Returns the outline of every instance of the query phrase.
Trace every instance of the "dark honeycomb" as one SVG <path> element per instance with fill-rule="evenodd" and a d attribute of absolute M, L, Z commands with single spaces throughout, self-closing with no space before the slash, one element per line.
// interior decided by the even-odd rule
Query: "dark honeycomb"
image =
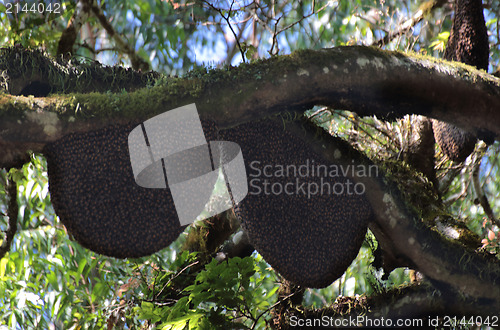
<path fill-rule="evenodd" d="M 484 18 L 482 4 L 482 0 L 457 0 L 454 21 L 446 49 L 444 55 L 444 59 L 449 60 L 457 61 L 486 70 L 488 69 L 489 49 L 487 31 Z M 433 120 L 433 126 L 435 139 L 442 150 L 451 160 L 462 162 L 471 154 L 474 149 L 477 140 L 475 135 L 445 122 Z M 487 133 L 486 137 L 480 137 L 486 140 L 491 140 Z"/>
<path fill-rule="evenodd" d="M 331 164 L 314 152 L 299 138 L 285 129 L 281 121 L 266 120 L 261 122 L 243 124 L 233 129 L 220 131 L 221 139 L 238 143 L 242 150 L 249 182 L 249 192 L 245 199 L 237 205 L 236 212 L 248 234 L 251 242 L 268 263 L 287 279 L 299 285 L 310 287 L 325 287 L 341 276 L 357 255 L 366 233 L 367 223 L 372 213 L 371 207 L 364 196 L 354 195 L 315 194 L 309 198 L 301 194 L 270 194 L 258 193 L 256 186 L 264 187 L 261 183 L 251 182 L 264 166 L 289 165 L 297 166 L 308 163 L 316 165 Z M 301 182 L 321 184 L 321 179 L 329 184 L 346 184 L 348 179 L 344 177 L 298 176 L 287 177 L 283 176 L 265 177 L 262 172 L 260 178 L 269 180 L 270 185 L 284 185 L 297 179 Z"/>
<path fill-rule="evenodd" d="M 183 229 L 180 225 L 169 189 L 148 189 L 138 186 L 134 179 L 128 151 L 128 134 L 136 125 L 112 126 L 84 133 L 73 133 L 47 145 L 44 150 L 48 165 L 49 189 L 53 206 L 58 216 L 76 240 L 85 247 L 98 253 L 119 258 L 139 257 L 151 254 L 167 246 L 176 239 Z M 206 138 L 215 138 L 216 128 L 212 122 L 203 121 Z"/>

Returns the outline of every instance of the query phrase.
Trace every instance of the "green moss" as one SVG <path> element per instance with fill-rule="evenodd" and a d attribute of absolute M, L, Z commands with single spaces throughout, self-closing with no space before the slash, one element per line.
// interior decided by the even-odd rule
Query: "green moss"
<path fill-rule="evenodd" d="M 479 69 L 474 66 L 468 65 L 461 62 L 445 60 L 420 53 L 411 51 L 407 52 L 395 51 L 386 52 L 388 51 L 379 50 L 383 54 L 391 53 L 391 54 L 405 63 L 414 63 L 421 60 L 422 65 L 427 66 L 427 65 L 441 67 L 443 72 L 452 72 L 456 78 L 474 82 L 479 78 L 477 77 L 490 81 L 493 85 L 500 86 L 500 79 L 496 79 L 496 83 L 494 77 L 488 74 L 485 70 Z"/>
<path fill-rule="evenodd" d="M 48 58 L 41 52 L 10 48 L 0 51 L 4 56 L 0 58 L 0 69 L 9 69 L 9 77 L 17 75 L 30 75 L 35 78 L 42 75 L 48 78 L 48 82 L 55 92 L 73 93 L 62 96 L 58 95 L 47 99 L 55 101 L 51 111 L 77 118 L 110 118 L 115 116 L 118 120 L 132 118 L 139 120 L 148 118 L 165 111 L 185 104 L 195 102 L 202 107 L 205 114 L 216 117 L 219 110 L 222 106 L 227 109 L 239 107 L 242 103 L 246 103 L 256 90 L 267 84 L 281 84 L 286 77 L 303 69 L 306 75 L 312 69 L 314 74 L 325 68 L 357 66 L 356 60 L 349 63 L 351 55 L 359 55 L 369 60 L 376 58 L 387 59 L 397 57 L 401 65 L 409 64 L 418 59 L 424 59 L 430 63 L 445 63 L 430 57 L 417 54 L 412 55 L 413 60 L 403 53 L 383 51 L 373 47 L 341 47 L 321 50 L 298 50 L 287 56 L 277 56 L 248 63 L 244 63 L 236 67 L 228 65 L 220 69 L 198 67 L 181 78 L 163 76 L 156 74 L 141 74 L 128 69 L 104 67 L 95 62 L 67 63 Z M 123 88 L 124 81 L 139 80 L 143 89 Z M 463 73 L 475 77 L 475 73 L 485 74 L 457 62 L 457 67 L 462 68 Z M 2 116 L 10 109 L 4 109 Z M 0 80 L 4 86 L 8 82 Z"/>
<path fill-rule="evenodd" d="M 0 86 L 3 91 L 18 95 L 25 86 L 19 85 L 12 85 L 12 81 L 29 82 L 39 81 L 49 86 L 52 93 L 87 93 L 93 91 L 103 92 L 107 91 L 118 92 L 122 89 L 133 90 L 144 87 L 152 86 L 157 79 L 164 78 L 160 74 L 153 72 L 144 73 L 117 66 L 113 67 L 104 66 L 97 62 L 85 59 L 74 58 L 69 61 L 53 58 L 41 51 L 13 47 L 0 49 Z"/>

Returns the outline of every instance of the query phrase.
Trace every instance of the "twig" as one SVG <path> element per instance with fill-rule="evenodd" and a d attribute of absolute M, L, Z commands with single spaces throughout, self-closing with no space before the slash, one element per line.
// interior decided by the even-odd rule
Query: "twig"
<path fill-rule="evenodd" d="M 363 132 L 372 140 L 377 142 L 381 145 L 384 145 L 384 143 L 373 136 L 367 130 L 360 126 L 357 127 L 358 130 Z M 374 125 L 371 124 L 367 122 L 363 122 L 365 125 L 370 126 L 378 131 L 392 140 L 393 138 L 383 131 L 379 129 Z M 356 123 L 350 118 L 344 114 L 339 112 L 338 111 L 338 115 L 342 117 L 347 120 L 356 125 L 358 123 Z M 397 151 L 393 149 L 392 151 L 394 152 Z"/>
<path fill-rule="evenodd" d="M 321 8 L 316 11 L 314 11 L 307 15 L 303 15 L 300 19 L 296 21 L 281 29 L 280 30 L 278 33 L 278 34 L 289 29 L 299 23 L 315 14 L 316 14 L 322 11 L 328 6 L 329 6 L 329 3 L 326 4 L 321 7 Z"/>
<path fill-rule="evenodd" d="M 229 9 L 227 17 L 223 14 L 221 9 L 217 8 L 207 1 L 203 0 L 204 4 L 205 3 L 220 14 L 223 19 L 227 22 L 228 26 L 233 34 L 234 37 L 240 51 L 242 58 L 242 60 L 245 64 L 245 57 L 244 52 L 239 41 L 238 35 L 235 32 L 229 20 L 231 14 L 234 1 L 231 2 L 231 5 Z"/>
<path fill-rule="evenodd" d="M 381 39 L 376 41 L 371 45 L 381 47 L 387 44 L 397 37 L 402 35 L 406 33 L 410 30 L 417 24 L 424 19 L 427 14 L 435 9 L 441 7 L 448 1 L 444 0 L 429 0 L 421 5 L 417 11 L 412 17 L 401 24 L 399 29 L 395 31 L 391 32 L 387 34 Z"/>
<path fill-rule="evenodd" d="M 73 14 L 66 28 L 63 32 L 59 41 L 57 51 L 57 55 L 61 55 L 69 60 L 73 52 L 73 47 L 75 43 L 78 33 L 83 25 L 88 19 L 90 15 L 90 9 L 92 4 L 92 0 L 82 0 L 78 1 Z"/>
<path fill-rule="evenodd" d="M 10 246 L 17 231 L 17 219 L 19 208 L 17 202 L 17 183 L 11 179 L 7 179 L 7 193 L 10 199 L 8 204 L 7 215 L 9 219 L 8 222 L 8 227 L 6 231 L 5 239 L 0 247 L 0 258 L 1 260 L 10 249 Z"/>
<path fill-rule="evenodd" d="M 500 228 L 500 220 L 496 218 L 491 207 L 482 187 L 479 178 L 479 174 L 481 162 L 481 157 L 478 157 L 478 162 L 474 168 L 472 174 L 472 183 L 477 196 L 477 198 L 485 213 L 490 220 L 496 225 Z"/>
<path fill-rule="evenodd" d="M 236 53 L 237 43 L 234 43 L 230 48 L 228 43 L 228 45 L 229 51 L 227 52 L 228 54 L 226 58 L 226 62 L 229 66 L 231 63 L 231 61 L 235 54 Z M 237 40 L 239 40 L 243 37 L 243 33 L 245 30 L 248 22 L 251 18 L 251 16 L 248 16 L 237 24 L 241 23 L 242 24 L 243 24 L 242 28 L 240 28 L 239 33 L 237 37 Z M 227 38 L 226 41 L 227 42 L 228 42 Z"/>
<path fill-rule="evenodd" d="M 255 320 L 255 321 L 251 329 L 254 329 L 256 326 L 258 321 L 261 317 L 280 304 L 284 302 L 289 299 L 296 294 L 300 292 L 299 291 L 295 291 L 282 299 L 277 301 L 277 302 L 261 313 L 259 315 Z"/>
<path fill-rule="evenodd" d="M 168 281 L 162 288 L 158 293 L 156 296 L 157 299 L 165 289 L 172 281 L 174 279 L 177 277 L 187 269 L 199 263 L 199 261 L 196 261 L 188 265 L 178 272 L 173 276 Z"/>
<path fill-rule="evenodd" d="M 306 15 L 303 15 L 301 18 L 276 32 L 275 30 L 273 37 L 273 47 L 274 45 L 275 39 L 277 42 L 277 35 L 291 28 L 297 24 L 300 23 L 306 19 L 322 11 L 328 6 L 331 4 L 327 3 L 317 10 L 314 10 L 314 6 L 315 4 L 313 1 L 313 10 L 310 14 Z M 276 25 L 277 27 L 279 20 L 282 16 L 277 20 Z M 271 52 L 272 50 L 274 48 L 271 48 Z"/>

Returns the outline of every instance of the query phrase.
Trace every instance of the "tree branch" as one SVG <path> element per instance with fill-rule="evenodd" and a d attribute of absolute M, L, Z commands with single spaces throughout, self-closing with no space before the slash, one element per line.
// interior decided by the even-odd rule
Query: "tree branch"
<path fill-rule="evenodd" d="M 368 297 L 363 296 L 351 298 L 341 296 L 330 306 L 321 309 L 297 307 L 299 308 L 289 308 L 288 323 L 292 320 L 296 323 L 301 323 L 305 325 L 309 322 L 323 320 L 322 326 L 341 327 L 370 327 L 377 326 L 396 327 L 427 328 L 441 328 L 447 323 L 451 322 L 455 315 L 459 321 L 465 316 L 467 323 L 471 316 L 474 322 L 482 320 L 486 321 L 485 317 L 478 318 L 478 316 L 497 316 L 498 311 L 486 301 L 478 301 L 447 291 L 441 291 L 427 283 L 425 284 L 408 286 Z M 281 328 L 286 329 L 291 324 L 286 324 Z M 487 321 L 491 327 L 491 321 Z M 397 322 L 406 322 L 401 324 Z"/>
<path fill-rule="evenodd" d="M 249 64 L 212 70 L 206 74 L 192 73 L 183 78 L 170 78 L 158 86 L 139 90 L 133 93 L 77 94 L 40 98 L 0 95 L 0 147 L 7 151 L 0 156 L 0 167 L 5 166 L 17 159 L 22 158 L 27 150 L 41 151 L 45 143 L 53 141 L 70 132 L 90 130 L 116 123 L 138 122 L 182 105 L 195 102 L 201 116 L 207 116 L 215 120 L 220 128 L 226 128 L 284 111 L 303 111 L 319 104 L 354 111 L 361 115 L 376 115 L 380 117 L 398 117 L 411 113 L 420 114 L 449 122 L 477 134 L 485 129 L 500 135 L 500 99 L 500 79 L 466 65 L 439 60 L 429 57 L 384 51 L 372 47 L 352 46 L 315 51 L 311 50 L 298 51 L 286 56 L 279 56 Z"/>
<path fill-rule="evenodd" d="M 473 186 L 475 192 L 480 205 L 482 206 L 483 210 L 491 222 L 499 227 L 500 227 L 500 219 L 496 218 L 485 193 L 480 182 L 479 175 L 482 158 L 477 159 L 477 164 L 474 168 L 471 179 Z M 481 146 L 483 153 L 486 147 L 483 143 Z"/>
<path fill-rule="evenodd" d="M 61 55 L 67 59 L 71 58 L 73 51 L 73 47 L 75 43 L 77 35 L 79 32 L 82 26 L 88 19 L 90 15 L 90 11 L 92 4 L 93 0 L 78 0 L 75 10 L 66 28 L 63 32 L 60 39 L 58 44 L 57 55 Z"/>
<path fill-rule="evenodd" d="M 134 47 L 129 45 L 114 29 L 112 25 L 109 22 L 101 8 L 96 5 L 92 5 L 91 9 L 93 13 L 108 34 L 110 38 L 114 40 L 118 48 L 129 56 L 132 66 L 136 70 L 141 70 L 145 71 L 149 70 L 149 63 L 142 58 L 135 52 Z"/>
<path fill-rule="evenodd" d="M 479 254 L 454 241 L 445 238 L 428 228 L 403 199 L 401 193 L 394 183 L 389 181 L 380 168 L 375 171 L 348 171 L 352 178 L 363 185 L 366 196 L 373 208 L 375 220 L 369 225 L 383 251 L 389 255 L 398 263 L 398 267 L 407 266 L 417 270 L 438 283 L 442 283 L 456 292 L 471 297 L 488 300 L 495 308 L 500 309 L 500 261 L 490 254 Z M 338 138 L 334 138 L 322 130 L 318 131 L 315 126 L 303 128 L 287 124 L 287 129 L 302 137 L 309 147 L 324 157 L 333 164 L 339 164 L 343 169 L 358 168 L 372 169 L 374 164 L 362 154 L 354 149 L 346 142 Z"/>

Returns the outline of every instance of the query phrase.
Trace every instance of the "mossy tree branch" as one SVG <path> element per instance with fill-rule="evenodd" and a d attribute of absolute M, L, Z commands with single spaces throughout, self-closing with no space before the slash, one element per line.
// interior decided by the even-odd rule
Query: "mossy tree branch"
<path fill-rule="evenodd" d="M 364 185 L 366 195 L 374 211 L 375 219 L 369 225 L 384 253 L 388 256 L 394 267 L 408 267 L 418 270 L 430 279 L 437 290 L 451 290 L 453 295 L 466 297 L 463 304 L 470 303 L 473 310 L 476 301 L 488 301 L 487 305 L 491 307 L 483 310 L 485 314 L 500 310 L 500 261 L 487 253 L 479 254 L 456 241 L 448 239 L 427 227 L 413 209 L 403 199 L 401 193 L 394 183 L 389 180 L 382 170 L 374 171 L 348 171 L 356 181 Z M 326 159 L 347 169 L 351 166 L 369 168 L 374 165 L 367 157 L 355 150 L 346 142 L 338 138 L 333 137 L 313 126 L 307 126 L 300 130 L 288 124 L 287 129 L 293 129 L 297 135 L 302 137 L 314 151 L 323 155 Z"/>
<path fill-rule="evenodd" d="M 306 325 L 323 320 L 323 326 L 342 327 L 368 327 L 381 326 L 381 322 L 388 327 L 412 327 L 437 328 L 441 325 L 449 322 L 454 316 L 459 320 L 465 317 L 479 320 L 482 315 L 496 315 L 497 309 L 486 301 L 479 301 L 450 292 L 441 292 L 428 285 L 413 285 L 403 288 L 399 288 L 383 293 L 370 296 L 340 297 L 330 306 L 318 309 L 314 308 L 305 308 L 301 306 L 293 306 L 285 310 L 286 316 L 281 318 L 281 329 L 291 328 L 291 322 L 300 323 Z M 276 324 L 280 321 L 276 318 L 283 315 L 279 314 L 275 316 Z M 487 320 L 484 316 L 481 320 Z M 397 322 L 408 322 L 403 324 Z"/>
<path fill-rule="evenodd" d="M 52 141 L 70 132 L 90 130 L 111 124 L 129 122 L 139 122 L 173 108 L 195 102 L 201 115 L 212 117 L 221 128 L 234 126 L 282 111 L 302 111 L 318 104 L 354 111 L 361 115 L 376 115 L 382 117 L 397 117 L 412 113 L 420 114 L 446 121 L 478 134 L 486 130 L 500 135 L 500 79 L 466 65 L 437 60 L 432 58 L 385 51 L 370 47 L 352 46 L 315 51 L 311 50 L 298 51 L 288 56 L 277 56 L 269 59 L 223 69 L 193 71 L 184 78 L 166 78 L 157 80 L 154 87 L 144 88 L 132 92 L 110 93 L 77 93 L 37 98 L 0 94 L 0 147 L 6 151 L 0 155 L 0 167 L 8 166 L 20 160 L 26 160 L 26 150 L 41 151 L 45 143 Z M 72 82 L 66 80 L 64 84 L 52 90 L 64 89 L 67 93 L 70 89 L 64 87 Z"/>

